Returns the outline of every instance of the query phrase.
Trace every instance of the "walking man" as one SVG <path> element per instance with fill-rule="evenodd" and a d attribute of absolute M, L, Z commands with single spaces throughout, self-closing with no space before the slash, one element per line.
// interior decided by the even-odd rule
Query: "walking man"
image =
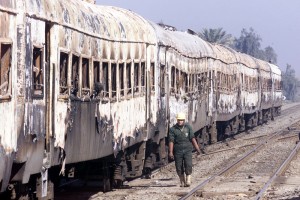
<path fill-rule="evenodd" d="M 192 165 L 192 155 L 193 145 L 196 150 L 198 154 L 200 154 L 200 150 L 191 127 L 188 123 L 184 122 L 186 118 L 184 113 L 178 113 L 176 117 L 177 122 L 174 126 L 170 128 L 169 135 L 169 155 L 170 159 L 175 159 L 176 171 L 180 179 L 180 187 L 189 187 L 191 183 Z M 174 150 L 174 155 L 173 153 Z"/>

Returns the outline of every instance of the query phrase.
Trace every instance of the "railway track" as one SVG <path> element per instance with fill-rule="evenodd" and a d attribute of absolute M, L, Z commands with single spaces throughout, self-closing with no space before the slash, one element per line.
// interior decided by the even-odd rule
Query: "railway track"
<path fill-rule="evenodd" d="M 234 162 L 220 171 L 214 175 L 208 178 L 195 187 L 180 199 L 183 200 L 187 199 L 192 196 L 198 196 L 202 197 L 207 198 L 218 195 L 221 196 L 236 193 L 240 195 L 243 194 L 248 197 L 249 196 L 255 196 L 257 190 L 246 187 L 247 190 L 245 192 L 243 187 L 239 189 L 235 188 L 233 190 L 230 178 L 234 173 L 234 182 L 235 182 L 242 177 L 246 177 L 251 180 L 256 174 L 254 173 L 260 173 L 265 170 L 260 168 L 254 169 L 248 166 L 257 167 L 257 165 L 251 165 L 252 161 L 249 159 L 256 160 L 263 160 L 257 162 L 266 162 L 264 154 L 267 154 L 271 152 L 270 149 L 269 148 L 273 149 L 275 144 L 275 146 L 282 145 L 281 143 L 288 144 L 283 146 L 289 147 L 298 140 L 298 132 L 295 138 L 295 131 L 289 130 L 288 132 L 285 130 L 281 130 L 273 134 L 272 134 L 263 140 L 259 142 L 256 146 Z M 273 170 L 277 168 L 268 166 L 273 173 L 271 177 L 258 193 L 255 199 L 261 199 L 265 191 L 282 170 L 287 166 L 299 148 L 299 143 L 297 145 L 285 161 L 279 166 L 277 170 Z M 283 159 L 287 156 L 284 154 L 279 158 L 277 157 L 277 162 L 273 165 L 277 166 L 276 164 L 281 162 L 278 161 Z M 269 158 L 271 164 L 272 164 L 273 156 L 278 154 L 273 154 L 271 153 Z M 210 191 L 202 190 L 210 184 Z M 255 183 L 255 188 L 257 185 L 257 180 L 255 181 L 250 181 L 250 183 Z M 229 186 L 229 188 L 219 188 L 224 186 L 223 185 Z M 300 121 L 297 125 L 300 127 Z M 247 174 L 250 170 L 249 176 Z M 218 188 L 216 190 L 211 188 Z M 288 138 L 291 140 L 286 140 Z"/>
<path fill-rule="evenodd" d="M 194 169 L 191 188 L 183 188 L 179 187 L 179 181 L 175 171 L 173 162 L 166 166 L 152 172 L 151 179 L 143 179 L 141 178 L 125 183 L 125 187 L 107 193 L 103 193 L 93 187 L 93 189 L 82 189 L 85 191 L 80 191 L 81 189 L 75 189 L 75 192 L 62 191 L 68 197 L 62 198 L 59 194 L 57 199 L 89 199 L 93 200 L 108 199 L 116 200 L 123 199 L 152 199 L 178 199 L 184 197 L 190 191 L 201 183 L 221 170 L 230 163 L 234 163 L 237 159 L 241 158 L 241 155 L 245 154 L 258 145 L 265 139 L 281 128 L 283 131 L 275 141 L 283 144 L 292 140 L 295 142 L 298 138 L 297 127 L 290 125 L 297 121 L 300 117 L 300 111 L 296 113 L 292 111 L 300 110 L 300 104 L 295 104 L 295 106 L 290 106 L 282 110 L 282 114 L 275 121 L 271 121 L 267 124 L 260 126 L 249 132 L 242 133 L 226 140 L 206 147 L 206 154 L 198 156 L 194 155 Z M 255 187 L 249 190 L 254 190 L 244 194 L 234 194 L 232 191 L 232 195 L 248 195 L 250 192 L 259 191 L 257 187 L 258 181 L 254 178 L 249 178 L 255 174 L 253 173 L 247 176 L 243 175 L 244 178 L 248 176 L 247 180 L 254 182 Z M 200 192 L 198 191 L 195 198 L 192 194 L 190 199 L 202 199 L 198 196 L 206 196 L 205 198 L 209 197 L 210 193 L 205 191 Z M 230 178 L 234 171 L 229 173 L 225 173 L 226 177 Z M 86 194 L 84 198 L 77 198 L 77 193 L 81 195 Z M 257 165 L 262 163 L 253 161 Z M 265 180 L 269 177 L 261 176 Z M 240 169 L 242 166 L 241 164 L 236 170 Z M 247 196 L 242 197 L 247 200 Z M 268 191 L 264 194 L 269 195 Z M 247 160 L 253 159 L 253 156 Z M 216 178 L 220 179 L 221 175 Z M 237 197 L 241 200 L 241 196 Z"/>

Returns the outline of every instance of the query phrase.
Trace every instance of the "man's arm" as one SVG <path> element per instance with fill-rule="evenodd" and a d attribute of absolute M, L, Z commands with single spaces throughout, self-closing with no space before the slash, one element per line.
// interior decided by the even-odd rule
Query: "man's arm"
<path fill-rule="evenodd" d="M 174 159 L 173 151 L 174 147 L 174 143 L 170 141 L 169 144 L 169 155 L 170 159 L 174 160 L 172 159 Z"/>
<path fill-rule="evenodd" d="M 192 138 L 192 143 L 198 154 L 200 154 L 200 149 L 195 138 Z"/>

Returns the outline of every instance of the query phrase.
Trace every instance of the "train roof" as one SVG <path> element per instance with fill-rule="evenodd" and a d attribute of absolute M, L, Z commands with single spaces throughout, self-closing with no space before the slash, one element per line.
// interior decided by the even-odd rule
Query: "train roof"
<path fill-rule="evenodd" d="M 280 76 L 281 75 L 281 71 L 278 66 L 275 65 L 271 63 L 268 63 L 271 69 L 272 73 Z"/>
<path fill-rule="evenodd" d="M 155 43 L 155 38 L 150 25 L 143 17 L 131 11 L 125 9 L 109 6 L 101 6 L 77 0 L 67 0 L 69 1 L 62 0 L 40 1 L 25 0 L 26 12 L 28 15 L 34 18 L 38 18 L 53 22 L 60 25 L 67 27 L 92 36 L 101 38 L 105 40 L 118 41 L 122 42 Z"/>
<path fill-rule="evenodd" d="M 172 48 L 176 51 L 183 56 L 193 58 L 209 57 L 213 57 L 214 53 L 212 48 L 210 44 L 203 40 L 199 37 L 188 33 L 174 30 L 170 30 L 150 21 L 149 22 L 153 27 L 155 30 L 158 44 Z"/>

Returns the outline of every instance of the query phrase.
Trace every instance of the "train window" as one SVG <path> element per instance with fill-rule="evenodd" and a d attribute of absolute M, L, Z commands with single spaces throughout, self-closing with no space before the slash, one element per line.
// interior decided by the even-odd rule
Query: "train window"
<path fill-rule="evenodd" d="M 193 93 L 197 91 L 197 74 L 193 74 L 192 77 L 192 91 Z"/>
<path fill-rule="evenodd" d="M 171 68 L 171 93 L 175 93 L 175 68 L 173 65 Z"/>
<path fill-rule="evenodd" d="M 188 84 L 187 83 L 188 79 L 187 78 L 187 74 L 183 72 L 182 73 L 180 83 L 180 87 L 181 87 L 183 91 L 187 92 L 187 88 Z"/>
<path fill-rule="evenodd" d="M 94 61 L 93 64 L 93 96 L 94 98 L 100 95 L 100 90 L 99 86 L 100 86 L 99 84 L 101 83 L 100 76 L 100 65 L 99 61 Z"/>
<path fill-rule="evenodd" d="M 114 98 L 116 97 L 117 89 L 117 76 L 116 78 L 117 74 L 116 76 L 117 69 L 117 65 L 114 63 L 112 63 L 111 66 L 111 76 L 112 92 L 111 97 Z"/>
<path fill-rule="evenodd" d="M 33 83 L 33 96 L 36 97 L 43 97 L 43 89 L 44 85 L 43 80 L 43 57 L 42 59 L 43 52 L 42 48 L 38 48 L 34 47 L 33 52 L 33 65 L 32 67 L 33 75 L 32 79 Z"/>
<path fill-rule="evenodd" d="M 124 64 L 119 64 L 119 82 L 120 92 L 120 96 L 123 97 L 124 95 Z"/>
<path fill-rule="evenodd" d="M 188 89 L 189 85 L 188 82 L 189 84 L 188 76 L 185 72 L 184 76 L 185 74 L 184 78 L 185 82 L 185 86 L 184 89 L 185 87 L 185 92 L 188 93 Z"/>
<path fill-rule="evenodd" d="M 201 95 L 203 92 L 205 81 L 204 83 L 205 79 L 205 73 L 201 73 L 200 75 L 199 73 L 197 80 L 198 86 L 198 90 Z"/>
<path fill-rule="evenodd" d="M 179 93 L 180 89 L 179 91 L 180 85 L 180 72 L 177 68 L 176 70 L 176 74 L 175 81 L 176 85 L 175 83 L 175 93 Z"/>
<path fill-rule="evenodd" d="M 79 76 L 79 57 L 74 55 L 72 57 L 72 69 L 71 74 L 72 72 L 71 77 L 71 94 L 77 96 L 78 96 L 78 92 Z"/>
<path fill-rule="evenodd" d="M 93 70 L 94 74 L 94 83 L 100 83 L 101 82 L 100 79 L 100 63 L 98 61 L 94 61 L 93 64 L 93 68 L 94 72 Z"/>
<path fill-rule="evenodd" d="M 150 66 L 150 77 L 151 75 L 150 81 L 151 81 L 150 85 L 151 87 L 151 91 L 155 91 L 155 70 L 154 63 L 151 63 Z"/>
<path fill-rule="evenodd" d="M 189 89 L 188 90 L 190 93 L 193 92 L 193 82 L 194 76 L 195 75 L 191 74 L 189 76 L 189 83 L 188 87 Z"/>
<path fill-rule="evenodd" d="M 11 88 L 11 44 L 1 44 L 1 48 L 0 52 L 1 56 L 0 69 L 0 99 L 10 99 L 12 93 L 11 90 L 12 86 Z"/>
<path fill-rule="evenodd" d="M 219 70 L 217 73 L 217 81 L 216 79 L 217 85 L 217 89 L 220 90 L 221 88 L 221 73 Z"/>
<path fill-rule="evenodd" d="M 165 93 L 165 65 L 161 65 L 160 68 L 160 84 L 161 94 L 164 95 Z"/>
<path fill-rule="evenodd" d="M 109 75 L 108 64 L 107 62 L 103 62 L 102 65 L 101 81 L 104 87 L 103 90 L 103 96 L 105 97 L 109 97 Z"/>
<path fill-rule="evenodd" d="M 59 88 L 59 92 L 61 95 L 65 95 L 68 94 L 68 63 L 69 55 L 66 53 L 61 52 L 60 55 L 60 71 Z"/>
<path fill-rule="evenodd" d="M 82 58 L 82 78 L 81 83 L 82 89 L 81 94 L 84 95 L 90 95 L 90 86 L 89 69 L 89 59 L 85 58 Z"/>
<path fill-rule="evenodd" d="M 139 63 L 134 63 L 134 93 L 138 93 L 139 91 L 139 78 L 140 70 Z"/>
<path fill-rule="evenodd" d="M 142 62 L 141 65 L 141 91 L 144 93 L 146 91 L 145 86 L 146 79 L 145 75 L 146 71 L 145 66 L 145 62 Z"/>
<path fill-rule="evenodd" d="M 132 63 L 126 63 L 126 75 L 127 85 L 126 83 L 127 87 L 127 95 L 132 93 L 132 89 L 131 76 L 131 67 Z"/>

